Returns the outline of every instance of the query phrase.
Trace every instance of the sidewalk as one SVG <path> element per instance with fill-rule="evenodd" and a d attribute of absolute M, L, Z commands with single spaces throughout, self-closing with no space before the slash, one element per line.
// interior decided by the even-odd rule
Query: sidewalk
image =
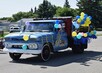
<path fill-rule="evenodd" d="M 97 31 L 97 34 L 102 34 L 102 31 Z"/>

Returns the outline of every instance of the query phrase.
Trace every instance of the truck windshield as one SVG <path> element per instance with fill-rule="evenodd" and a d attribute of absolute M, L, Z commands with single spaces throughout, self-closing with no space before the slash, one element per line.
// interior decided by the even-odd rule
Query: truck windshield
<path fill-rule="evenodd" d="M 44 32 L 42 31 L 46 32 L 50 32 L 53 31 L 53 27 L 54 23 L 50 22 L 51 23 L 47 22 L 39 22 L 41 23 L 37 22 L 30 22 L 25 24 L 27 25 L 24 27 L 24 31 L 27 32 Z"/>

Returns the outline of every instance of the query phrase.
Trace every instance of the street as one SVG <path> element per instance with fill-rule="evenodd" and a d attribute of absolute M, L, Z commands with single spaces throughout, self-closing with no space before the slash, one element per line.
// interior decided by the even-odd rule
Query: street
<path fill-rule="evenodd" d="M 51 60 L 47 62 L 41 62 L 37 56 L 31 55 L 22 55 L 22 56 L 20 60 L 16 62 L 12 61 L 12 60 L 9 56 L 8 54 L 1 52 L 0 53 L 0 73 L 102 73 L 102 36 L 99 36 L 98 39 L 92 39 L 91 43 L 89 43 L 88 50 L 87 48 L 83 54 L 77 54 L 77 55 L 72 53 L 69 47 L 69 50 L 65 52 L 55 53 L 57 54 L 52 55 Z"/>

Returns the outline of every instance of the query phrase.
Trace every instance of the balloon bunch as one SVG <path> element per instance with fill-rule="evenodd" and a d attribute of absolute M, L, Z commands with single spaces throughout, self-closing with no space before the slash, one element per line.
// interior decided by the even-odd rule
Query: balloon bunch
<path fill-rule="evenodd" d="M 61 28 L 61 25 L 59 21 L 57 20 L 56 19 L 54 27 L 57 28 Z"/>
<path fill-rule="evenodd" d="M 76 17 L 76 21 L 73 22 L 73 24 L 77 30 L 80 26 L 88 27 L 91 23 L 92 18 L 93 17 L 89 16 L 83 12 L 81 12 L 80 17 L 78 14 Z"/>
<path fill-rule="evenodd" d="M 87 42 L 87 38 L 88 40 L 87 35 L 88 37 L 87 33 L 83 33 L 83 32 L 78 33 L 75 31 L 72 32 L 72 36 L 74 39 L 74 44 L 78 44 L 76 45 L 83 43 L 81 44 L 86 44 Z"/>
<path fill-rule="evenodd" d="M 80 38 L 85 37 L 86 38 L 88 36 L 87 33 L 85 33 L 81 32 L 77 34 L 77 32 L 75 31 L 72 32 L 72 37 L 76 37 L 78 39 L 82 39 Z"/>
<path fill-rule="evenodd" d="M 89 38 L 97 39 L 95 38 L 97 38 L 96 34 L 96 30 L 93 30 L 93 31 L 85 33 L 82 32 L 78 33 L 75 31 L 72 32 L 72 36 L 74 39 L 74 44 L 81 44 L 79 43 L 86 44 L 88 39 Z"/>
<path fill-rule="evenodd" d="M 96 32 L 96 30 L 92 30 L 91 32 L 87 32 L 89 38 L 97 39 Z"/>

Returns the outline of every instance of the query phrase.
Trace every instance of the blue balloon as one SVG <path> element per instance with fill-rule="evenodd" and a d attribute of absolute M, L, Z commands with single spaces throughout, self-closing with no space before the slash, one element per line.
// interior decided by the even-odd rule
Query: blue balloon
<path fill-rule="evenodd" d="M 88 37 L 91 37 L 93 35 L 89 32 L 87 32 Z"/>
<path fill-rule="evenodd" d="M 76 37 L 78 38 L 76 39 L 81 39 L 82 35 L 80 34 L 79 33 Z"/>
<path fill-rule="evenodd" d="M 78 22 L 73 22 L 73 24 L 77 30 L 79 28 L 79 24 L 76 23 Z"/>
<path fill-rule="evenodd" d="M 89 16 L 86 14 L 84 14 L 84 17 L 87 18 Z"/>
<path fill-rule="evenodd" d="M 59 25 L 57 24 L 54 25 L 55 28 L 59 28 Z"/>
<path fill-rule="evenodd" d="M 59 20 L 57 20 L 56 19 L 55 24 L 59 24 Z"/>
<path fill-rule="evenodd" d="M 79 19 L 81 17 L 77 15 L 76 18 L 77 19 Z"/>
<path fill-rule="evenodd" d="M 83 20 L 85 22 L 87 17 L 84 17 Z"/>
<path fill-rule="evenodd" d="M 90 20 L 92 20 L 92 18 L 93 17 L 89 16 Z"/>
<path fill-rule="evenodd" d="M 91 38 L 96 39 L 97 39 L 97 36 L 96 35 L 92 35 Z"/>
<path fill-rule="evenodd" d="M 81 43 L 83 44 L 87 44 L 87 39 L 89 38 L 81 38 Z"/>
<path fill-rule="evenodd" d="M 96 35 L 96 30 L 93 31 L 94 35 Z"/>
<path fill-rule="evenodd" d="M 27 45 L 22 45 L 22 49 L 25 50 L 27 49 Z"/>
<path fill-rule="evenodd" d="M 79 45 L 80 44 L 80 40 L 75 37 L 74 38 L 74 43 L 75 45 Z"/>
<path fill-rule="evenodd" d="M 80 24 L 84 24 L 86 22 L 84 20 L 80 22 Z"/>

